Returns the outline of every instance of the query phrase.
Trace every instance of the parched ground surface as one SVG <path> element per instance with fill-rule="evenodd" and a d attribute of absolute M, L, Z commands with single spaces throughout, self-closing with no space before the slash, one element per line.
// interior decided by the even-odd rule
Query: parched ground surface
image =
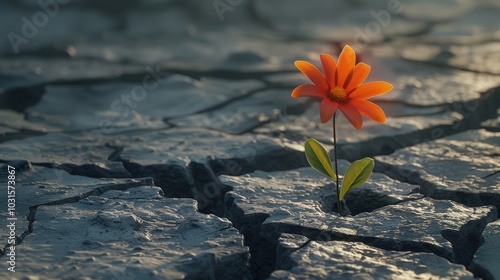
<path fill-rule="evenodd" d="M 0 205 L 0 279 L 475 279 L 500 279 L 500 221 L 497 213 L 500 206 L 500 36 L 498 1 L 325 1 L 256 0 L 228 1 L 167 0 L 163 1 L 124 1 L 119 5 L 101 1 L 52 2 L 46 24 L 26 36 L 23 17 L 32 22 L 35 13 L 48 13 L 38 3 L 26 1 L 0 2 L 1 33 L 0 46 L 0 170 L 2 189 Z M 308 60 L 319 66 L 319 53 L 337 55 L 346 42 L 356 48 L 358 59 L 373 66 L 369 80 L 385 80 L 394 84 L 394 91 L 373 99 L 388 114 L 385 126 L 366 119 L 362 130 L 356 132 L 343 116 L 338 118 L 340 174 L 344 174 L 349 162 L 367 156 L 375 158 L 375 172 L 367 183 L 344 198 L 351 214 L 340 218 L 336 212 L 334 183 L 309 167 L 303 152 L 303 142 L 311 136 L 323 142 L 332 155 L 331 124 L 320 124 L 318 100 L 290 98 L 292 88 L 307 81 L 292 64 L 297 59 Z M 16 207 L 14 215 L 9 215 L 6 191 L 8 165 L 16 169 Z M 16 218 L 15 274 L 9 270 L 8 220 Z M 10 44 L 13 32 L 23 40 Z"/>

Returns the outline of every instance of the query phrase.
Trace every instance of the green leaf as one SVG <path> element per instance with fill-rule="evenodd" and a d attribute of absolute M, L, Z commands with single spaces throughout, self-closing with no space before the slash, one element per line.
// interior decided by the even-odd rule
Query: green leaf
<path fill-rule="evenodd" d="M 340 200 L 342 200 L 345 195 L 350 191 L 358 187 L 367 181 L 371 175 L 375 164 L 373 159 L 367 157 L 360 160 L 356 161 L 351 164 L 347 170 L 343 179 L 342 186 L 340 193 Z"/>
<path fill-rule="evenodd" d="M 330 158 L 328 154 L 324 148 L 317 140 L 313 139 L 308 139 L 305 143 L 305 151 L 307 160 L 311 166 L 313 168 L 319 172 L 327 176 L 332 178 L 334 180 L 336 179 L 336 175 L 333 171 Z"/>

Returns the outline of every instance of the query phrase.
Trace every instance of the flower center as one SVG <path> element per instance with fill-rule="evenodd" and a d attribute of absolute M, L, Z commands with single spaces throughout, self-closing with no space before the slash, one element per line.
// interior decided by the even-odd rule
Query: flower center
<path fill-rule="evenodd" d="M 344 88 L 340 87 L 334 87 L 327 93 L 327 97 L 333 102 L 339 103 L 341 104 L 346 103 L 348 99 L 347 94 Z"/>

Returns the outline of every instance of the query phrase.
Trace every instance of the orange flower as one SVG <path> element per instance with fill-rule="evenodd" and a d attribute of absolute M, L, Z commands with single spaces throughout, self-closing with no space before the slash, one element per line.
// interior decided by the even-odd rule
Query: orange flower
<path fill-rule="evenodd" d="M 356 57 L 354 50 L 350 46 L 345 46 L 340 55 L 337 64 L 331 56 L 327 54 L 321 54 L 320 57 L 324 72 L 324 75 L 314 66 L 310 62 L 300 61 L 295 62 L 296 67 L 311 80 L 314 84 L 305 84 L 297 86 L 292 93 L 292 98 L 305 97 L 317 97 L 323 99 L 320 106 L 320 118 L 323 123 L 328 122 L 339 108 L 356 129 L 362 128 L 362 115 L 380 123 L 385 123 L 386 118 L 382 109 L 377 105 L 366 99 L 386 93 L 392 89 L 392 85 L 386 82 L 380 81 L 372 82 L 361 85 L 367 77 L 370 71 L 370 66 L 364 63 L 359 63 L 355 65 Z"/>

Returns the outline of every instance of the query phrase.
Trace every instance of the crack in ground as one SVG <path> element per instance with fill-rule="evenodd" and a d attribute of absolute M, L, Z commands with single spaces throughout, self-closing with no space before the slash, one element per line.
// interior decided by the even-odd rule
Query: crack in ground
<path fill-rule="evenodd" d="M 497 171 L 492 173 L 486 176 L 482 177 L 482 179 L 486 179 L 496 175 L 500 173 L 500 170 Z"/>
<path fill-rule="evenodd" d="M 0 143 L 1 143 L 13 140 L 21 140 L 33 137 L 35 137 L 47 135 L 47 133 L 43 132 L 26 129 L 23 128 L 21 129 L 15 127 L 0 125 L 0 127 L 11 128 L 9 129 L 18 130 L 15 132 L 9 132 L 1 134 L 0 135 Z"/>
<path fill-rule="evenodd" d="M 94 178 L 134 178 L 129 174 L 123 173 L 105 169 L 96 164 L 84 164 L 80 165 L 67 163 L 63 164 L 51 163 L 33 163 L 33 165 L 62 170 L 72 175 L 76 175 Z"/>
<path fill-rule="evenodd" d="M 263 87 L 261 88 L 256 89 L 249 91 L 249 92 L 231 99 L 229 99 L 225 101 L 207 108 L 205 108 L 197 112 L 192 113 L 184 115 L 181 115 L 173 117 L 163 118 L 163 122 L 170 123 L 171 120 L 182 118 L 189 116 L 193 116 L 199 114 L 211 112 L 224 107 L 234 102 L 248 98 L 258 93 L 259 92 L 267 90 L 267 87 Z"/>
<path fill-rule="evenodd" d="M 486 130 L 490 132 L 500 132 L 500 127 L 490 127 L 486 126 L 488 127 L 481 127 L 481 128 Z"/>
<path fill-rule="evenodd" d="M 381 237 L 375 237 L 352 235 L 336 232 L 326 231 L 315 228 L 307 228 L 297 225 L 292 225 L 286 224 L 286 230 L 281 230 L 283 224 L 279 223 L 268 224 L 264 231 L 271 234 L 266 239 L 261 238 L 259 246 L 261 249 L 259 259 L 264 261 L 257 279 L 266 279 L 273 272 L 276 265 L 277 249 L 279 242 L 279 238 L 283 233 L 300 235 L 308 238 L 308 242 L 313 241 L 333 241 L 360 242 L 366 245 L 384 250 L 393 251 L 405 251 L 427 253 L 432 253 L 451 262 L 464 265 L 469 266 L 472 261 L 474 254 L 480 246 L 482 232 L 486 223 L 481 220 L 474 220 L 466 223 L 459 232 L 448 230 L 442 230 L 441 235 L 452 244 L 452 249 L 455 256 L 455 259 L 439 246 L 425 242 L 409 241 L 401 241 L 397 242 L 393 239 Z M 466 244 L 462 240 L 467 240 Z"/>
<path fill-rule="evenodd" d="M 107 169 L 102 167 L 98 164 L 81 164 L 81 165 L 69 163 L 65 163 L 61 164 L 48 162 L 36 162 L 38 163 L 31 162 L 32 165 L 44 167 L 53 169 L 57 169 L 62 170 L 72 175 L 84 176 L 94 178 L 134 178 L 131 174 Z M 115 159 L 123 149 L 123 147 L 116 146 L 106 143 L 104 146 L 115 150 L 106 158 L 111 161 L 115 161 L 120 162 Z M 0 163 L 7 163 L 12 160 L 4 160 L 0 159 Z M 149 176 L 134 176 L 137 177 L 151 177 Z"/>
<path fill-rule="evenodd" d="M 45 92 L 47 86 L 56 85 L 69 85 L 74 86 L 93 85 L 105 83 L 119 82 L 142 83 L 145 76 L 150 74 L 145 71 L 138 70 L 133 73 L 124 73 L 119 76 L 110 76 L 102 78 L 95 77 L 89 78 L 85 78 L 63 79 L 63 78 L 46 81 L 42 81 L 26 86 L 18 86 L 10 87 L 3 92 L 0 93 L 0 108 L 8 108 L 20 112 L 24 112 L 25 109 L 38 103 Z M 135 67 L 143 67 L 143 65 L 133 64 L 115 63 L 114 65 L 118 67 L 122 66 Z M 167 70 L 166 71 L 169 75 L 177 73 L 175 70 Z M 100 60 L 93 58 L 95 62 Z M 83 60 L 88 61 L 88 58 Z"/>
<path fill-rule="evenodd" d="M 134 179 L 131 183 L 111 184 L 107 184 L 84 193 L 80 193 L 79 195 L 58 200 L 40 204 L 29 207 L 30 212 L 27 217 L 28 222 L 29 222 L 27 230 L 23 232 L 20 236 L 16 237 L 16 246 L 21 244 L 26 236 L 33 232 L 33 224 L 35 221 L 35 217 L 38 206 L 46 206 L 66 204 L 70 203 L 74 203 L 91 196 L 98 196 L 108 191 L 113 190 L 121 191 L 136 187 L 147 186 L 154 186 L 154 182 L 152 178 L 141 178 L 140 181 L 134 181 L 138 179 Z M 7 247 L 12 246 L 9 244 L 4 246 L 4 248 L 0 250 L 0 257 L 4 256 Z"/>
<path fill-rule="evenodd" d="M 470 68 L 457 65 L 453 65 L 445 64 L 442 63 L 437 60 L 424 60 L 426 61 L 416 60 L 410 59 L 403 56 L 402 59 L 407 61 L 421 64 L 434 66 L 440 68 L 448 69 L 452 69 L 470 72 L 472 73 L 485 74 L 496 75 L 500 75 L 494 71 L 490 71 L 471 69 Z M 445 52 L 449 53 L 449 50 L 445 50 Z M 494 41 L 485 41 L 488 42 L 496 42 Z M 442 54 L 443 49 L 440 53 Z"/>
<path fill-rule="evenodd" d="M 35 105 L 39 103 L 45 93 L 45 85 L 40 84 L 27 87 L 22 87 L 12 88 L 7 90 L 0 94 L 0 109 L 8 109 L 16 111 L 22 113 L 29 107 Z"/>
<path fill-rule="evenodd" d="M 377 161 L 376 161 L 374 173 L 375 172 L 383 173 L 393 179 L 403 182 L 420 186 L 419 194 L 439 200 L 451 200 L 465 205 L 470 207 L 474 207 L 494 205 L 498 209 L 500 209 L 500 204 L 497 202 L 500 201 L 500 195 L 496 193 L 479 193 L 473 196 L 472 196 L 470 192 L 439 190 L 440 189 L 438 184 L 423 179 L 419 173 L 415 171 Z M 500 173 L 499 171 L 490 175 L 494 175 Z"/>

